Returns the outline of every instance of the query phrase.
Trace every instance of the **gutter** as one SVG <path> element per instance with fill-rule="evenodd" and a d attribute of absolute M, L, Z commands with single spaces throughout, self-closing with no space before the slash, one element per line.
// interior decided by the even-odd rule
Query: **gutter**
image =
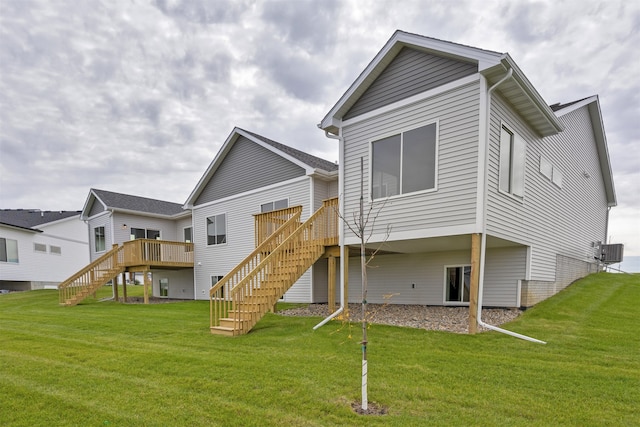
<path fill-rule="evenodd" d="M 344 311 L 345 303 L 344 281 L 345 275 L 345 268 L 344 258 L 345 252 L 343 227 L 340 227 L 339 235 L 340 257 L 340 307 L 333 313 L 312 328 L 316 330 L 324 325 Z M 339 141 L 339 162 L 338 167 L 339 191 L 343 190 L 344 180 L 344 169 L 343 148 L 344 140 L 341 135 L 342 131 L 340 128 L 338 136 L 334 135 L 325 130 L 325 135 L 327 138 L 334 139 Z M 339 212 L 344 212 L 344 197 L 339 197 Z"/>
<path fill-rule="evenodd" d="M 501 84 L 512 77 L 513 73 L 513 69 L 509 68 L 507 74 L 487 90 L 487 103 L 486 107 L 487 119 L 485 134 L 484 184 L 482 229 L 480 255 L 480 266 L 478 292 L 478 299 L 476 317 L 477 324 L 491 330 L 512 336 L 521 339 L 541 344 L 546 344 L 546 342 L 485 323 L 482 319 L 482 303 L 484 280 L 484 276 L 486 253 L 487 217 L 488 181 L 489 151 L 489 141 L 491 113 L 491 93 Z"/>

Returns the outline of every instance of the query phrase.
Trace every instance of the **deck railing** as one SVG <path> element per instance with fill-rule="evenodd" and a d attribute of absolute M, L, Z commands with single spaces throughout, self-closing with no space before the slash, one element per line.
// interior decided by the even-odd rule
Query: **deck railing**
<path fill-rule="evenodd" d="M 300 216 L 302 210 L 302 206 L 294 206 L 278 210 L 256 214 L 254 216 L 255 228 L 254 226 L 255 234 L 255 246 L 258 247 L 270 236 L 274 233 L 293 216 L 296 215 Z"/>
<path fill-rule="evenodd" d="M 193 243 L 189 243 L 146 239 L 139 239 L 125 242 L 122 246 L 114 245 L 112 249 L 63 282 L 58 286 L 60 304 L 72 305 L 77 303 L 113 279 L 127 267 L 138 266 L 161 267 L 193 267 Z"/>
<path fill-rule="evenodd" d="M 337 244 L 337 199 L 331 199 L 323 202 L 323 206 L 299 227 L 296 223 L 298 216 L 291 218 L 284 224 L 296 224 L 296 229 L 282 229 L 272 235 L 279 238 L 287 235 L 284 240 L 257 263 L 241 264 L 229 274 L 234 276 L 220 282 L 210 290 L 211 308 L 211 327 L 219 327 L 222 316 L 232 324 L 233 335 L 245 333 L 252 327 L 323 253 L 325 246 Z M 254 251 L 252 260 L 257 259 L 256 255 L 265 253 L 261 245 Z M 267 238 L 262 245 L 268 245 L 271 243 Z"/>
<path fill-rule="evenodd" d="M 178 242 L 162 240 L 146 239 L 138 239 L 129 241 L 123 243 L 123 257 L 121 261 L 126 266 L 150 265 L 160 267 L 192 267 L 194 260 L 194 247 L 193 243 Z"/>
<path fill-rule="evenodd" d="M 76 299 L 79 294 L 88 295 L 107 283 L 122 267 L 120 259 L 123 253 L 123 247 L 119 247 L 116 244 L 112 249 L 73 275 L 58 286 L 60 304 L 68 304 Z"/>

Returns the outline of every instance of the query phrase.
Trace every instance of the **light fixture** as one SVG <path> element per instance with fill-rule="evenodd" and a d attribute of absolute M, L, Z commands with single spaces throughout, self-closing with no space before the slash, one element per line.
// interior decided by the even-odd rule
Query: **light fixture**
<path fill-rule="evenodd" d="M 127 225 L 126 224 L 122 224 L 121 228 L 124 230 L 128 229 L 127 228 Z"/>

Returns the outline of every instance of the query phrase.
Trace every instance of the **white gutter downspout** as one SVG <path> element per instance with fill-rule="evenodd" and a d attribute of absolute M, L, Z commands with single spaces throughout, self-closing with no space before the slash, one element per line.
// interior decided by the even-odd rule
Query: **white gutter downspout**
<path fill-rule="evenodd" d="M 345 251 L 344 244 L 343 227 L 339 227 L 340 264 L 340 307 L 333 313 L 312 328 L 316 330 L 324 325 L 344 311 L 345 303 L 344 281 L 345 277 L 344 260 Z M 340 128 L 338 136 L 330 134 L 328 131 L 325 131 L 325 136 L 331 139 L 335 139 L 339 141 L 339 192 L 343 189 L 344 181 L 343 182 L 344 173 L 343 148 L 344 140 L 342 136 L 342 129 Z M 339 212 L 344 213 L 344 197 L 339 197 Z"/>
<path fill-rule="evenodd" d="M 480 262 L 480 266 L 478 290 L 478 300 L 476 318 L 478 325 L 482 326 L 488 329 L 529 341 L 542 344 L 546 344 L 546 342 L 494 326 L 483 322 L 481 317 L 482 313 L 482 303 L 484 278 L 486 247 L 487 219 L 488 180 L 489 152 L 489 141 L 491 114 L 491 93 L 501 84 L 510 78 L 514 71 L 510 68 L 505 76 L 489 88 L 487 92 L 487 103 L 486 108 L 487 118 L 485 139 L 484 180 L 483 211 Z"/>

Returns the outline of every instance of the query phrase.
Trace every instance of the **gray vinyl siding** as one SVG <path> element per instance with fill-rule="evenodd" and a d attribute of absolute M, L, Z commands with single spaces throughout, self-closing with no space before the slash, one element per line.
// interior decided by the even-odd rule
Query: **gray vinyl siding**
<path fill-rule="evenodd" d="M 518 281 L 526 279 L 526 263 L 527 249 L 524 245 L 519 247 L 496 248 L 488 250 L 486 255 L 483 300 L 483 306 L 506 307 L 515 307 L 519 305 L 517 298 Z"/>
<path fill-rule="evenodd" d="M 473 82 L 450 91 L 382 115 L 349 125 L 343 129 L 345 152 L 344 158 L 345 216 L 350 217 L 352 213 L 357 211 L 360 192 L 360 158 L 364 157 L 364 173 L 365 201 L 370 193 L 369 168 L 369 151 L 370 141 L 433 122 L 439 121 L 439 132 L 437 137 L 438 165 L 436 176 L 437 191 L 405 195 L 389 199 L 377 218 L 375 233 L 383 233 L 389 223 L 392 227 L 390 240 L 394 240 L 394 233 L 461 225 L 476 224 L 476 200 L 479 124 L 479 82 Z M 374 206 L 379 206 L 382 202 L 377 201 Z"/>
<path fill-rule="evenodd" d="M 559 134 L 541 139 L 535 136 L 531 131 L 501 98 L 493 97 L 490 131 L 489 186 L 487 213 L 487 233 L 501 238 L 531 245 L 531 280 L 554 281 L 556 273 L 556 256 L 561 255 L 578 260 L 592 262 L 592 242 L 605 239 L 607 205 L 602 177 L 591 123 L 586 106 L 559 118 L 567 128 Z M 524 198 L 520 201 L 498 192 L 499 133 L 501 120 L 526 140 L 527 146 Z M 563 173 L 562 189 L 558 187 L 538 171 L 541 154 Z M 591 176 L 585 179 L 584 170 Z"/>
<path fill-rule="evenodd" d="M 92 261 L 103 255 L 106 251 L 110 250 L 113 244 L 111 228 L 111 216 L 105 212 L 105 213 L 89 220 L 88 222 L 89 244 L 90 257 L 90 261 Z M 94 229 L 101 226 L 105 226 L 105 252 L 100 252 L 96 253 L 95 248 L 95 234 Z"/>
<path fill-rule="evenodd" d="M 476 64 L 467 63 L 423 52 L 405 47 L 400 52 L 344 116 L 345 120 L 426 91 L 456 80 L 476 73 L 478 69 Z"/>
<path fill-rule="evenodd" d="M 305 169 L 291 162 L 242 136 L 241 135 L 233 145 L 221 164 L 196 200 L 195 205 L 198 205 L 213 201 L 305 175 Z"/>
<path fill-rule="evenodd" d="M 164 219 L 116 212 L 113 216 L 115 243 L 121 244 L 130 240 L 131 228 L 137 228 L 151 230 L 160 230 L 160 240 L 178 241 L 182 241 L 182 236 L 177 237 L 176 230 L 176 224 L 174 220 Z M 122 226 L 126 223 L 126 229 Z"/>
<path fill-rule="evenodd" d="M 313 187 L 314 191 L 313 199 L 314 201 L 314 208 L 313 206 L 314 211 L 320 208 L 322 205 L 323 200 L 329 199 L 329 189 L 328 182 L 317 179 L 315 179 Z"/>
<path fill-rule="evenodd" d="M 190 215 L 189 217 L 183 218 L 175 222 L 176 234 L 176 240 L 181 242 L 184 241 L 184 229 L 192 226 L 192 220 Z"/>
<path fill-rule="evenodd" d="M 302 220 L 310 217 L 310 179 L 302 179 L 278 187 L 233 198 L 229 198 L 219 203 L 214 203 L 201 207 L 197 207 L 193 210 L 195 255 L 196 299 L 208 299 L 208 293 L 210 286 L 210 276 L 215 275 L 225 275 L 241 261 L 255 248 L 254 225 L 254 219 L 253 214 L 259 213 L 259 208 L 262 203 L 289 197 L 289 206 L 303 205 Z M 227 243 L 216 245 L 207 246 L 206 218 L 215 215 L 224 213 L 227 217 Z M 286 294 L 285 301 L 311 302 L 311 273 L 307 272 Z"/>
<path fill-rule="evenodd" d="M 160 295 L 160 279 L 168 279 L 169 286 L 167 298 L 178 299 L 194 299 L 193 274 L 192 269 L 185 269 L 181 270 L 151 270 L 153 283 L 152 288 L 152 293 L 155 297 Z"/>
<path fill-rule="evenodd" d="M 445 270 L 447 266 L 461 266 L 470 265 L 470 250 L 458 251 L 381 255 L 377 256 L 371 263 L 372 268 L 367 271 L 368 283 L 367 301 L 376 304 L 402 304 L 443 305 L 445 297 Z M 523 250 L 515 250 L 513 254 L 506 250 L 488 249 L 487 254 L 487 276 L 489 280 L 485 280 L 483 298 L 483 306 L 516 307 L 517 281 L 524 278 Z M 359 258 L 351 257 L 349 263 L 349 302 L 356 303 L 361 301 L 361 280 Z"/>
<path fill-rule="evenodd" d="M 104 211 L 104 207 L 103 207 L 102 203 L 95 198 L 93 198 L 93 202 L 91 208 L 89 212 L 89 217 L 92 217 Z"/>

